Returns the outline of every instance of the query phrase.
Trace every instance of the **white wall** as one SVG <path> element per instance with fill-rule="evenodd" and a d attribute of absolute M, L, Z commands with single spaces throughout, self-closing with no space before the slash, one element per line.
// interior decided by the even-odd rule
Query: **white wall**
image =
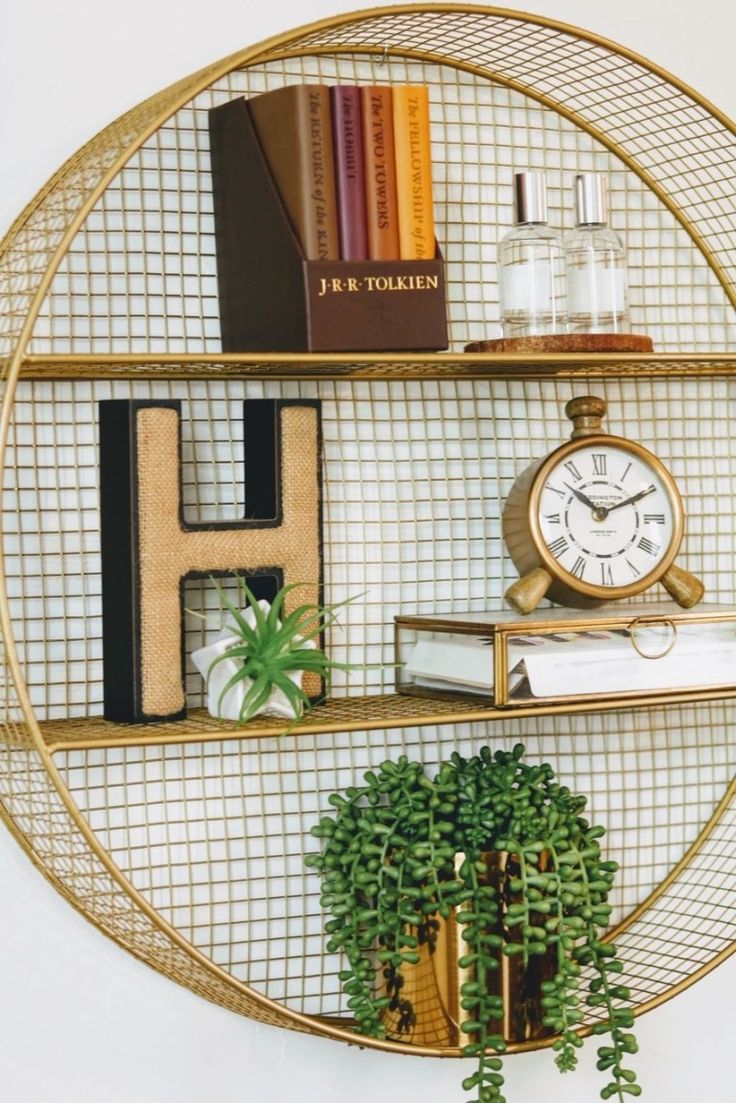
<path fill-rule="evenodd" d="M 253 1024 L 211 1005 L 157 975 L 105 939 L 55 894 L 6 832 L 0 829 L 0 1093 L 3 1103 L 237 1103 L 342 1103 L 364 1103 L 377 1097 L 444 1103 L 462 1099 L 459 1063 L 378 1054 Z M 339 0 L 271 0 L 256 7 L 242 0 L 130 0 L 114 5 L 91 0 L 4 0 L 0 14 L 0 233 L 64 159 L 115 116 L 172 81 L 243 46 L 306 21 L 357 8 Z M 736 89 L 732 81 L 736 9 L 719 0 L 618 0 L 617 5 L 592 5 L 589 0 L 531 0 L 533 11 L 595 31 L 630 47 L 682 78 L 732 116 L 736 114 Z M 734 1099 L 733 992 L 736 964 L 731 961 L 678 998 L 639 1021 L 640 1073 L 649 1103 L 729 1103 Z M 573 1077 L 557 1077 L 547 1052 L 527 1055 L 507 1061 L 509 1103 L 545 1096 L 545 1103 L 592 1103 L 600 1087 L 590 1043 L 581 1070 Z"/>

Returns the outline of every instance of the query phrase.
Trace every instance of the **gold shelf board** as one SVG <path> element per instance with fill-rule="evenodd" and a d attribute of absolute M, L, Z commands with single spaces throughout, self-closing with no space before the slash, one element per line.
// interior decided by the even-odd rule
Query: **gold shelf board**
<path fill-rule="evenodd" d="M 302 721 L 290 725 L 281 718 L 259 717 L 242 725 L 213 718 L 204 709 L 192 710 L 184 720 L 147 724 L 122 724 L 95 717 L 41 722 L 39 728 L 49 754 L 88 749 L 193 743 L 313 734 L 389 729 L 480 721 L 485 722 L 517 719 L 523 717 L 607 711 L 635 707 L 639 708 L 736 697 L 735 687 L 661 692 L 648 695 L 620 695 L 603 698 L 589 697 L 498 708 L 486 703 L 477 697 L 453 695 L 427 697 L 410 693 L 354 696 L 334 699 L 314 708 Z"/>
<path fill-rule="evenodd" d="M 625 353 L 570 353 L 502 354 L 447 352 L 425 353 L 336 353 L 152 354 L 124 354 L 35 355 L 23 357 L 19 367 L 21 380 L 96 379 L 196 379 L 200 378 L 287 379 L 425 379 L 573 379 L 609 376 L 642 378 L 696 376 L 728 376 L 736 374 L 736 353 Z"/>

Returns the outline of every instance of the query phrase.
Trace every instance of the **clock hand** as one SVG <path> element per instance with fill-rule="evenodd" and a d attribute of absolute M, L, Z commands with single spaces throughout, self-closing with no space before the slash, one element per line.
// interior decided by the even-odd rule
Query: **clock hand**
<path fill-rule="evenodd" d="M 579 500 L 593 511 L 596 511 L 600 508 L 593 501 L 580 491 L 572 487 L 569 484 L 565 483 L 563 485 Z"/>
<path fill-rule="evenodd" d="M 590 508 L 596 521 L 604 521 L 612 511 L 634 503 L 656 490 L 655 486 L 651 485 L 647 488 L 611 506 L 606 506 L 598 505 L 580 491 L 574 488 L 565 482 L 564 485 L 577 499 Z"/>
<path fill-rule="evenodd" d="M 650 486 L 634 495 L 607 508 L 606 514 L 607 514 L 626 505 L 633 504 L 657 489 L 654 485 L 650 485 Z"/>

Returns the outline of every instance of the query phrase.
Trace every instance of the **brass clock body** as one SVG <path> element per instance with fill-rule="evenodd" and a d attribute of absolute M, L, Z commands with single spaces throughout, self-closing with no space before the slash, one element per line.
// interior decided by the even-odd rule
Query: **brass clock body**
<path fill-rule="evenodd" d="M 559 604 L 586 609 L 639 594 L 660 581 L 678 602 L 688 608 L 702 598 L 702 585 L 673 564 L 684 534 L 684 513 L 681 496 L 673 478 L 661 461 L 638 442 L 600 432 L 600 420 L 606 410 L 603 400 L 588 396 L 570 401 L 565 410 L 575 423 L 573 438 L 524 470 L 510 491 L 503 514 L 503 531 L 508 551 L 522 578 L 506 594 L 509 603 L 520 612 L 530 612 L 545 595 Z"/>

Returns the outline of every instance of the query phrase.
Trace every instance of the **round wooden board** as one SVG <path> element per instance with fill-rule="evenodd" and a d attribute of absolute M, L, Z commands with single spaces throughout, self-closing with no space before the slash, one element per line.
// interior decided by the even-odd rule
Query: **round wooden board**
<path fill-rule="evenodd" d="M 534 336 L 511 338 L 502 338 L 472 342 L 464 346 L 464 352 L 533 353 L 578 353 L 582 352 L 601 353 L 646 353 L 654 351 L 652 341 L 648 336 L 637 334 L 623 334 L 593 333 L 591 334 L 556 334 L 545 336 Z"/>

